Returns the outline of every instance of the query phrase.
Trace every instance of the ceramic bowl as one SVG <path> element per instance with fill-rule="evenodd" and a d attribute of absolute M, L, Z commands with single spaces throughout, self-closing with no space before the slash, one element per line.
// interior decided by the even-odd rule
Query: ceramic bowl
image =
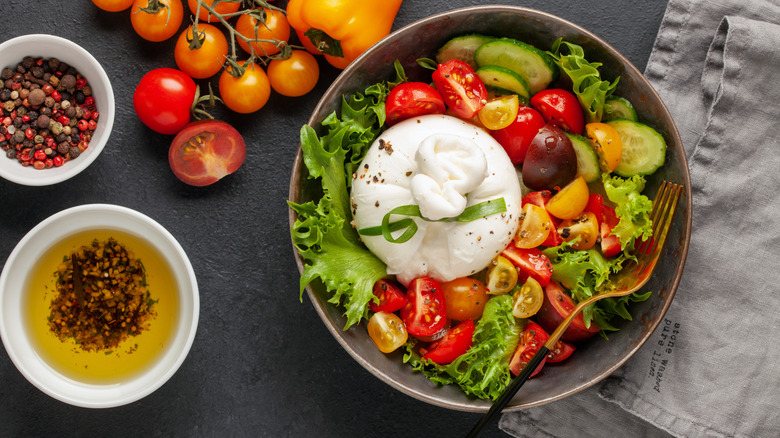
<path fill-rule="evenodd" d="M 170 379 L 186 358 L 194 339 L 199 317 L 199 295 L 195 275 L 186 254 L 173 236 L 154 220 L 136 211 L 120 206 L 104 204 L 92 204 L 74 207 L 57 213 L 41 222 L 23 237 L 9 256 L 0 277 L 0 336 L 9 356 L 17 368 L 32 384 L 51 397 L 72 405 L 91 408 L 107 408 L 131 403 L 153 392 Z M 173 288 L 166 314 L 172 315 L 165 324 L 169 335 L 154 343 L 152 358 L 140 369 L 125 377 L 113 379 L 109 376 L 104 383 L 79 378 L 59 368 L 47 358 L 41 347 L 40 336 L 35 336 L 33 324 L 46 325 L 46 318 L 34 319 L 28 310 L 32 297 L 41 293 L 31 286 L 33 268 L 39 260 L 45 259 L 47 251 L 65 239 L 78 233 L 97 231 L 129 235 L 143 241 L 160 258 L 147 260 L 147 264 L 157 260 L 156 272 L 171 276 Z M 154 293 L 154 278 L 149 278 L 150 293 Z M 119 345 L 123 352 L 131 340 Z M 53 337 L 53 341 L 59 341 L 44 329 L 43 333 Z M 150 331 L 159 329 L 153 322 Z M 141 335 L 134 342 L 143 343 Z M 147 346 L 141 345 L 136 353 Z M 126 245 L 132 252 L 134 246 Z M 51 266 L 52 274 L 57 266 Z M 127 355 L 118 360 L 127 360 Z"/>
<path fill-rule="evenodd" d="M 511 6 L 484 6 L 454 10 L 425 18 L 400 29 L 371 48 L 342 72 L 318 103 L 308 123 L 322 134 L 321 121 L 340 106 L 342 95 L 363 91 L 368 85 L 396 78 L 392 62 L 397 59 L 402 63 L 411 80 L 430 82 L 430 72 L 419 67 L 415 61 L 419 58 L 432 58 L 441 46 L 453 37 L 474 33 L 515 38 L 547 51 L 558 37 L 583 46 L 588 60 L 602 62 L 602 77 L 611 79 L 621 76 L 616 93 L 634 103 L 641 120 L 657 129 L 667 141 L 668 154 L 665 166 L 649 178 L 646 192 L 653 194 L 663 179 L 682 184 L 686 190 L 677 211 L 673 227 L 655 274 L 644 290 L 654 291 L 649 300 L 632 305 L 633 320 L 619 323 L 620 331 L 610 335 L 607 341 L 598 336 L 578 345 L 574 355 L 562 363 L 546 367 L 538 377 L 531 379 L 511 401 L 506 409 L 513 410 L 540 405 L 566 397 L 593 385 L 611 374 L 629 359 L 648 339 L 667 311 L 679 283 L 687 253 L 691 225 L 690 180 L 686 159 L 680 138 L 670 114 L 658 95 L 639 71 L 623 56 L 596 35 L 570 22 L 544 12 Z M 402 362 L 402 353 L 382 354 L 368 336 L 364 323 L 343 331 L 346 322 L 341 309 L 327 302 L 328 294 L 320 286 L 310 286 L 307 290 L 314 307 L 331 333 L 349 354 L 366 369 L 391 386 L 415 398 L 444 408 L 485 413 L 491 401 L 468 397 L 456 386 L 437 386 Z M 292 171 L 289 198 L 295 202 L 305 201 L 312 192 L 299 148 Z M 296 250 L 297 267 L 303 270 L 303 262 Z M 295 221 L 295 213 L 290 212 L 290 225 Z"/>
<path fill-rule="evenodd" d="M 59 183 L 75 176 L 88 167 L 100 154 L 107 142 L 113 126 L 115 114 L 115 104 L 112 86 L 106 73 L 98 61 L 82 47 L 71 41 L 58 36 L 43 34 L 31 34 L 13 38 L 0 44 L 0 69 L 7 67 L 13 68 L 26 56 L 50 58 L 54 57 L 74 67 L 88 82 L 92 90 L 100 116 L 88 148 L 77 158 L 67 162 L 62 166 L 38 170 L 30 166 L 23 166 L 15 159 L 0 156 L 0 177 L 18 184 L 30 186 L 45 186 Z"/>

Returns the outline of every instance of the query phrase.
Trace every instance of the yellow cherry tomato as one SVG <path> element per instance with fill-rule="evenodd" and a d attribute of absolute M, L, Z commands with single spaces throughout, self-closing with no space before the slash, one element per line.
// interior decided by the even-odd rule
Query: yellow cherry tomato
<path fill-rule="evenodd" d="M 519 108 L 519 102 L 518 95 L 511 95 L 501 96 L 489 101 L 478 113 L 478 117 L 482 124 L 488 129 L 493 130 L 497 130 L 505 128 L 510 125 L 516 120 Z"/>
<path fill-rule="evenodd" d="M 233 2 L 221 1 L 215 7 L 214 4 L 215 0 L 203 0 L 202 3 L 214 9 L 219 15 L 236 13 L 242 4 L 239 2 L 231 3 Z M 220 19 L 216 16 L 212 15 L 206 7 L 200 7 L 198 10 L 198 19 L 202 21 L 215 22 Z M 190 11 L 194 14 L 198 7 L 197 0 L 188 0 L 188 4 Z"/>
<path fill-rule="evenodd" d="M 518 231 L 514 237 L 515 245 L 519 248 L 526 248 L 524 249 L 534 248 L 542 244 L 547 238 L 553 226 L 548 212 L 543 208 L 531 203 L 526 203 L 522 208 L 519 227 Z"/>
<path fill-rule="evenodd" d="M 204 79 L 213 76 L 221 70 L 228 51 L 228 43 L 223 33 L 216 26 L 198 23 L 198 33 L 193 37 L 193 25 L 186 28 L 178 38 L 175 48 L 175 61 L 180 70 L 195 79 Z M 200 46 L 196 48 L 191 48 L 192 40 L 200 40 Z"/>
<path fill-rule="evenodd" d="M 582 213 L 587 205 L 589 197 L 589 190 L 587 184 L 582 176 L 578 176 L 563 188 L 549 200 L 545 207 L 550 214 L 560 219 L 571 219 L 576 217 Z"/>
<path fill-rule="evenodd" d="M 246 61 L 241 64 L 245 69 L 243 75 L 237 78 L 232 76 L 230 72 L 232 69 L 229 67 L 224 70 L 219 79 L 219 88 L 220 96 L 228 108 L 239 113 L 251 113 L 256 111 L 263 107 L 267 102 L 270 96 L 271 89 L 268 77 L 262 68 L 253 63 L 246 64 Z"/>
<path fill-rule="evenodd" d="M 599 225 L 596 216 L 592 212 L 586 211 L 580 215 L 572 219 L 563 220 L 557 230 L 558 233 L 564 241 L 570 241 L 578 239 L 575 243 L 571 244 L 573 249 L 582 250 L 588 249 L 594 246 L 599 236 Z"/>
<path fill-rule="evenodd" d="M 513 296 L 514 301 L 513 310 L 513 315 L 517 318 L 529 318 L 537 313 L 541 309 L 544 299 L 544 294 L 541 285 L 530 276 L 526 281 Z"/>
<path fill-rule="evenodd" d="M 622 152 L 622 141 L 616 129 L 609 125 L 604 123 L 588 123 L 585 128 L 593 146 L 600 158 L 600 164 L 603 171 L 612 172 L 619 164 Z"/>
<path fill-rule="evenodd" d="M 499 255 L 492 261 L 488 267 L 487 274 L 487 282 L 486 286 L 488 294 L 495 295 L 501 295 L 506 293 L 513 289 L 516 285 L 518 280 L 518 275 L 516 267 L 505 257 Z"/>
<path fill-rule="evenodd" d="M 446 316 L 451 319 L 458 321 L 470 319 L 476 320 L 480 318 L 482 314 L 488 298 L 485 285 L 479 280 L 468 277 L 460 277 L 448 282 L 441 283 L 441 285 L 445 299 L 446 311 Z"/>
<path fill-rule="evenodd" d="M 157 11 L 149 12 L 141 9 L 147 9 L 152 0 L 135 0 L 131 10 L 131 24 L 135 31 L 143 38 L 149 41 L 156 42 L 164 41 L 176 34 L 183 20 L 183 6 L 181 0 L 158 0 L 161 7 Z"/>
<path fill-rule="evenodd" d="M 319 70 L 318 63 L 314 56 L 308 52 L 303 50 L 293 50 L 291 56 L 287 59 L 275 59 L 271 61 L 268 67 L 268 75 L 271 87 L 277 92 L 285 96 L 295 97 L 304 95 L 311 91 L 316 85 L 319 77 Z"/>
<path fill-rule="evenodd" d="M 404 323 L 396 314 L 388 312 L 376 312 L 369 320 L 367 327 L 369 335 L 382 353 L 390 353 L 406 343 L 408 336 Z"/>
<path fill-rule="evenodd" d="M 98 8 L 110 12 L 116 12 L 125 10 L 134 4 L 134 0 L 91 0 Z"/>
<path fill-rule="evenodd" d="M 247 14 L 242 14 L 236 22 L 235 29 L 240 35 L 251 41 L 248 42 L 240 37 L 236 38 L 239 44 L 248 54 L 254 52 L 257 56 L 261 56 L 273 55 L 279 52 L 278 42 L 272 42 L 274 39 L 284 43 L 290 40 L 291 28 L 285 14 L 279 11 L 267 9 L 261 9 L 265 14 L 265 24 L 255 18 Z M 269 40 L 267 41 L 256 41 L 258 40 Z"/>

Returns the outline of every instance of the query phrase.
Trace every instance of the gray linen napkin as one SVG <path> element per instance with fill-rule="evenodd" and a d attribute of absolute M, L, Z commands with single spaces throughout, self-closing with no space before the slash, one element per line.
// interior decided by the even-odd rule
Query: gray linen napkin
<path fill-rule="evenodd" d="M 625 436 L 650 437 L 673 436 L 696 437 L 780 437 L 780 313 L 780 232 L 780 107 L 780 4 L 766 1 L 710 0 L 670 0 L 645 73 L 672 113 L 683 140 L 691 169 L 693 204 L 693 233 L 683 279 L 665 319 L 645 346 L 617 372 L 593 388 L 559 402 L 501 416 L 500 428 L 513 436 L 598 437 Z"/>

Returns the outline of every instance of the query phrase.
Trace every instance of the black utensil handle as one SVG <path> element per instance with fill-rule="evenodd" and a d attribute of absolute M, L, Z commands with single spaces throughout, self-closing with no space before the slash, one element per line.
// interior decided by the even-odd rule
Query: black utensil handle
<path fill-rule="evenodd" d="M 468 438 L 476 437 L 482 428 L 495 416 L 503 409 L 528 379 L 534 371 L 545 358 L 550 350 L 546 347 L 542 346 L 520 373 L 510 384 L 493 404 L 489 410 L 466 436 Z"/>

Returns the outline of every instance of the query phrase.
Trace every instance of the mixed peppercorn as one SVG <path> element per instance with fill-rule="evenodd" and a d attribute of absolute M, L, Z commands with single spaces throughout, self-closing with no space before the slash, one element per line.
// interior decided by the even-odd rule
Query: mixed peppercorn
<path fill-rule="evenodd" d="M 148 329 L 151 321 L 156 317 L 155 303 L 147 287 L 145 270 L 142 262 L 112 237 L 106 241 L 95 240 L 88 246 L 83 246 L 70 255 L 64 257 L 56 272 L 56 295 L 51 302 L 51 312 L 48 319 L 50 330 L 63 341 L 73 337 L 78 347 L 86 351 L 99 351 L 112 350 L 129 337 L 135 336 Z"/>
<path fill-rule="evenodd" d="M 8 158 L 15 159 L 22 165 L 42 169 L 61 166 L 66 162 L 79 156 L 87 147 L 97 126 L 99 116 L 91 88 L 85 79 L 71 66 L 54 58 L 46 59 L 27 56 L 17 66 L 3 68 L 0 74 L 0 146 Z"/>

